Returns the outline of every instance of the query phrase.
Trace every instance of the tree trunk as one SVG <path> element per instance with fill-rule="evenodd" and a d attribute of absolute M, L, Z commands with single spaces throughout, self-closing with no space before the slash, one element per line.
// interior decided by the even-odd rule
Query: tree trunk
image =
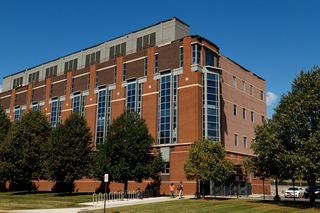
<path fill-rule="evenodd" d="M 202 199 L 206 198 L 205 197 L 204 190 L 205 181 L 203 181 L 201 182 L 202 186 Z"/>
<path fill-rule="evenodd" d="M 314 206 L 315 204 L 315 188 L 316 184 L 315 182 L 315 178 L 313 175 L 310 180 L 310 182 L 308 182 L 310 189 L 310 206 Z"/>
<path fill-rule="evenodd" d="M 124 185 L 124 192 L 127 192 L 128 182 L 128 180 L 125 180 Z"/>

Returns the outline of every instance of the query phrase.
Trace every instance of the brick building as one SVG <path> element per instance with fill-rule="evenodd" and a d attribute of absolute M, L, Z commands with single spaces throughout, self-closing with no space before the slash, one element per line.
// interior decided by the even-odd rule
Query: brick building
<path fill-rule="evenodd" d="M 213 138 L 222 142 L 224 148 L 227 152 L 227 158 L 235 159 L 235 170 L 229 180 L 238 179 L 252 183 L 252 193 L 262 193 L 262 181 L 245 171 L 242 165 L 242 160 L 248 155 L 254 154 L 249 145 L 254 141 L 254 126 L 261 123 L 267 114 L 266 107 L 266 93 L 265 80 L 254 74 L 220 53 L 217 45 L 199 35 L 189 35 L 189 26 L 175 17 L 140 30 L 122 36 L 19 72 L 15 73 L 4 78 L 2 87 L 3 91 L 0 97 L 1 104 L 11 120 L 18 120 L 26 110 L 40 110 L 46 114 L 53 128 L 63 121 L 72 113 L 77 111 L 84 114 L 93 134 L 94 147 L 102 142 L 109 124 L 128 107 L 138 112 L 147 122 L 149 130 L 156 141 L 154 145 L 155 150 L 162 152 L 167 164 L 166 168 L 161 175 L 161 193 L 169 193 L 169 185 L 172 181 L 177 185 L 182 179 L 184 183 L 185 193 L 192 194 L 196 191 L 196 181 L 187 181 L 184 175 L 183 166 L 190 144 L 194 141 L 204 137 Z M 97 179 L 76 181 L 78 191 L 94 191 L 101 185 Z M 128 189 L 131 190 L 151 184 L 151 180 L 147 180 L 140 184 L 129 182 Z M 54 184 L 43 181 L 36 183 L 40 190 L 50 190 Z M 114 191 L 124 186 L 112 182 L 109 190 Z M 270 182 L 266 182 L 266 188 L 270 190 Z"/>

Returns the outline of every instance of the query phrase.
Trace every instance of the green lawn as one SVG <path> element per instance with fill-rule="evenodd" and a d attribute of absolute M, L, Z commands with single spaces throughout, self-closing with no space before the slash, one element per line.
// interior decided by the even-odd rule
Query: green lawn
<path fill-rule="evenodd" d="M 75 192 L 71 194 L 71 196 L 67 193 L 59 193 L 36 191 L 32 191 L 30 194 L 26 191 L 13 191 L 15 192 L 9 191 L 11 192 L 0 192 L 0 210 L 9 210 L 32 209 L 40 209 L 61 208 L 80 207 L 78 203 L 88 202 L 92 201 L 92 193 L 79 193 Z"/>
<path fill-rule="evenodd" d="M 205 200 L 199 199 L 186 199 L 155 203 L 150 204 L 136 205 L 115 208 L 107 209 L 107 213 L 150 212 L 184 212 L 188 213 L 215 212 L 227 213 L 232 212 L 243 212 L 247 213 L 266 212 L 286 212 L 290 213 L 297 212 L 320 212 L 320 204 L 315 208 L 308 208 L 308 202 L 303 202 L 294 204 L 293 202 L 281 202 L 265 201 L 249 199 L 220 199 L 206 198 Z M 80 193 L 74 192 L 71 196 L 67 193 L 57 193 L 49 192 L 33 191 L 32 193 L 24 192 L 0 192 L 0 210 L 38 209 L 59 208 L 65 208 L 80 207 L 77 203 L 92 202 L 92 193 Z M 84 211 L 87 213 L 103 213 L 103 208 L 102 210 L 92 211 Z"/>
<path fill-rule="evenodd" d="M 199 213 L 209 212 L 228 213 L 232 212 L 243 213 L 256 213 L 262 212 L 275 213 L 280 212 L 278 213 L 309 212 L 320 212 L 320 206 L 316 208 L 308 208 L 306 203 L 295 204 L 288 202 L 280 202 L 278 203 L 270 201 L 266 201 L 246 199 L 204 199 L 206 200 L 198 199 L 186 199 L 184 200 L 179 200 L 167 202 L 154 203 L 150 204 L 137 205 L 113 208 L 107 210 L 108 213 L 118 213 L 139 212 L 158 213 L 168 212 Z M 102 210 L 88 211 L 84 211 L 84 213 L 103 213 L 103 208 Z"/>

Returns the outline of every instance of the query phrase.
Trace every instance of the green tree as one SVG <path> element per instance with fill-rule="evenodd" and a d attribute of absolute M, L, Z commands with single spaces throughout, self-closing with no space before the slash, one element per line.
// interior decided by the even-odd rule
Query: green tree
<path fill-rule="evenodd" d="M 29 111 L 24 115 L 23 115 L 19 121 L 14 121 L 6 139 L 1 143 L 0 150 L 1 156 L 0 169 L 5 176 L 4 179 L 13 183 L 21 183 L 28 184 L 30 192 L 31 186 L 33 180 L 38 180 L 41 176 L 42 165 L 43 161 L 42 156 L 42 149 L 43 145 L 47 140 L 51 132 L 51 128 L 46 116 L 42 113 L 38 111 Z"/>
<path fill-rule="evenodd" d="M 320 112 L 319 108 L 320 104 L 320 67 L 314 66 L 311 70 L 306 72 L 302 70 L 299 76 L 297 75 L 293 82 L 291 91 L 286 95 L 282 95 L 281 99 L 276 109 L 273 118 L 279 127 L 279 137 L 282 141 L 287 153 L 288 153 L 285 157 L 286 166 L 282 169 L 293 175 L 292 176 L 293 178 L 307 181 L 311 190 L 310 204 L 314 206 L 315 200 L 315 184 L 318 179 L 319 181 L 320 159 Z"/>
<path fill-rule="evenodd" d="M 275 199 L 279 199 L 277 183 L 278 179 L 282 180 L 283 179 L 291 178 L 290 174 L 286 171 L 282 170 L 286 165 L 285 159 L 286 151 L 281 140 L 278 137 L 279 129 L 276 123 L 272 119 L 268 119 L 268 122 L 265 122 L 261 125 L 257 125 L 255 128 L 255 142 L 251 146 L 254 152 L 254 156 L 248 156 L 244 161 L 244 165 L 247 170 L 251 172 L 255 172 L 257 176 L 271 177 L 275 178 L 276 182 L 276 195 Z"/>
<path fill-rule="evenodd" d="M 90 178 L 92 173 L 93 154 L 92 153 L 92 134 L 84 116 L 83 116 L 78 113 L 73 113 L 65 120 L 64 124 L 59 125 L 54 131 L 52 135 L 46 143 L 44 147 L 44 161 L 43 166 L 46 178 L 50 181 L 55 181 L 58 183 L 65 183 L 69 186 L 68 191 L 72 193 L 74 181 L 86 177 Z"/>
<path fill-rule="evenodd" d="M 152 145 L 154 141 L 153 137 L 149 133 L 145 120 L 141 118 L 138 113 L 127 110 L 111 123 L 108 129 L 104 144 L 97 147 L 98 150 L 95 155 L 94 176 L 99 178 L 102 181 L 105 173 L 109 174 L 110 181 L 115 181 L 120 183 L 124 183 L 124 190 L 127 190 L 128 181 L 134 181 L 139 182 L 150 177 L 157 180 L 159 172 L 166 168 L 160 152 L 159 154 L 152 153 Z"/>
<path fill-rule="evenodd" d="M 7 134 L 11 126 L 11 122 L 7 116 L 1 105 L 0 106 L 0 147 L 2 146 L 1 144 L 3 144 L 5 139 L 6 139 Z M 2 162 L 5 162 L 6 160 L 2 154 L 1 149 L 0 152 L 0 190 L 4 188 L 5 188 L 6 176 L 2 169 L 1 171 L 1 166 Z"/>
<path fill-rule="evenodd" d="M 216 142 L 212 140 L 204 139 L 198 141 L 191 144 L 188 155 L 189 155 L 184 164 L 184 169 L 186 177 L 189 180 L 200 179 L 202 186 L 207 181 L 212 180 L 216 182 L 220 182 L 226 179 L 230 176 L 233 169 L 233 160 L 225 159 L 226 151 L 222 147 L 220 142 Z M 204 198 L 204 187 L 202 187 L 202 198 Z"/>
<path fill-rule="evenodd" d="M 2 143 L 6 137 L 10 127 L 11 127 L 11 122 L 7 116 L 1 105 L 0 106 L 0 143 Z"/>

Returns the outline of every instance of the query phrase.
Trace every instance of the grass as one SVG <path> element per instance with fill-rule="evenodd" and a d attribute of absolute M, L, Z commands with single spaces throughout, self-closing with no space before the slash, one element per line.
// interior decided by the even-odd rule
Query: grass
<path fill-rule="evenodd" d="M 313 208 L 308 208 L 308 203 L 303 203 L 303 202 L 294 204 L 290 202 L 280 202 L 266 201 L 247 199 L 209 199 L 211 198 L 203 200 L 201 199 L 189 199 L 166 202 L 138 205 L 127 206 L 107 209 L 107 213 L 118 213 L 145 212 L 152 213 L 169 212 L 200 213 L 210 212 L 225 213 L 233 212 L 240 213 L 249 213 L 270 212 L 275 213 L 279 212 L 283 213 L 310 212 L 320 212 L 320 206 Z M 85 213 L 103 213 L 103 209 L 102 210 L 86 211 L 82 211 Z"/>
<path fill-rule="evenodd" d="M 11 191 L 9 192 L 0 192 L 0 210 L 10 210 L 33 209 L 42 209 L 61 208 L 82 207 L 78 203 L 88 202 L 92 201 L 92 193 L 82 193 L 74 192 L 70 195 L 69 193 L 59 193 L 36 191 L 32 191 L 30 193 L 23 191 Z"/>
<path fill-rule="evenodd" d="M 250 199 L 237 199 L 208 198 L 204 199 L 186 199 L 155 203 L 138 205 L 127 206 L 107 209 L 107 213 L 152 212 L 150 213 L 163 212 L 181 212 L 192 213 L 213 212 L 224 213 L 235 212 L 239 213 L 246 212 L 244 213 L 269 212 L 293 213 L 300 212 L 320 212 L 320 205 L 313 208 L 308 208 L 308 202 L 282 202 L 266 201 Z M 32 191 L 31 193 L 25 192 L 18 192 L 0 192 L 0 210 L 40 209 L 63 208 L 81 207 L 77 203 L 90 202 L 92 199 L 92 193 L 78 193 L 76 192 L 71 195 L 68 193 L 56 193 L 50 192 Z M 102 213 L 103 209 L 99 210 L 91 211 L 80 211 L 86 213 Z"/>

